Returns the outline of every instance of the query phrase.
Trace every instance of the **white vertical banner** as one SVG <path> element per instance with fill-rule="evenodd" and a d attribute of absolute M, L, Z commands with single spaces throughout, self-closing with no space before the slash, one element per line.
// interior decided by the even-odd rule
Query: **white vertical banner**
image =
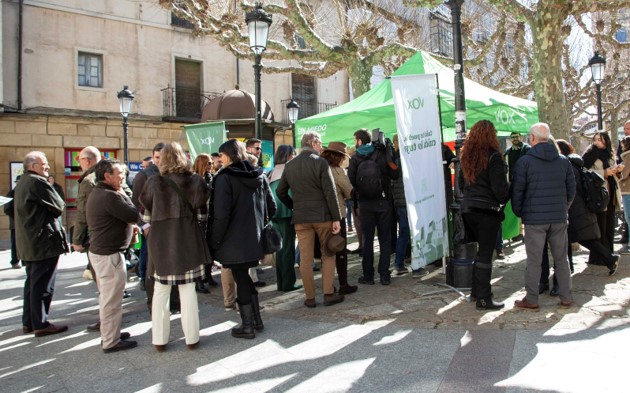
<path fill-rule="evenodd" d="M 445 187 L 441 143 L 441 138 L 436 75 L 432 74 L 395 76 L 391 80 L 402 168 L 403 180 L 412 240 L 412 268 L 417 269 L 448 255 L 448 224 L 445 197 Z"/>

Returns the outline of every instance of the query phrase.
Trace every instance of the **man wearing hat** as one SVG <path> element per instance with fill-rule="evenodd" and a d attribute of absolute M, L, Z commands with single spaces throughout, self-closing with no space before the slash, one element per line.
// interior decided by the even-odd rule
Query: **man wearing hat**
<path fill-rule="evenodd" d="M 295 227 L 301 259 L 300 270 L 306 297 L 305 306 L 311 308 L 316 307 L 315 294 L 315 286 L 312 267 L 314 256 L 315 235 L 319 240 L 321 245 L 322 259 L 322 282 L 325 306 L 333 305 L 344 300 L 344 296 L 334 292 L 335 254 L 326 248 L 326 242 L 331 233 L 336 234 L 340 232 L 341 214 L 331 170 L 328 163 L 320 155 L 322 144 L 320 134 L 313 132 L 307 132 L 302 136 L 301 144 L 302 150 L 297 157 L 286 163 L 285 168 L 276 190 L 278 198 L 293 211 L 292 221 Z"/>

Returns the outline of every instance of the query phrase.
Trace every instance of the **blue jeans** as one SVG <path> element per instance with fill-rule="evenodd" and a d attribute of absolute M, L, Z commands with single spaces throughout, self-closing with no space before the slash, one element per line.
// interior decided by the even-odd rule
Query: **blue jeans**
<path fill-rule="evenodd" d="M 148 255 L 147 244 L 147 240 L 145 236 L 141 233 L 141 246 L 139 251 L 138 262 L 138 273 L 141 279 L 145 279 L 146 274 L 146 270 Z"/>
<path fill-rule="evenodd" d="M 353 203 L 352 199 L 349 199 L 345 201 L 346 211 L 346 219 L 347 227 L 353 227 L 353 219 L 352 217 Z"/>
<path fill-rule="evenodd" d="M 499 226 L 498 235 L 497 237 L 495 249 L 498 250 L 503 250 L 504 244 L 503 246 L 502 231 L 502 223 L 500 223 Z"/>
<path fill-rule="evenodd" d="M 630 224 L 630 194 L 624 194 L 626 195 L 622 195 L 622 199 L 623 205 L 624 215 L 626 222 L 626 223 Z"/>
<path fill-rule="evenodd" d="M 400 269 L 404 268 L 404 262 L 407 248 L 409 243 L 410 229 L 408 219 L 407 209 L 405 205 L 405 207 L 396 207 L 399 229 L 398 237 L 396 243 L 396 252 L 394 266 L 395 268 Z"/>

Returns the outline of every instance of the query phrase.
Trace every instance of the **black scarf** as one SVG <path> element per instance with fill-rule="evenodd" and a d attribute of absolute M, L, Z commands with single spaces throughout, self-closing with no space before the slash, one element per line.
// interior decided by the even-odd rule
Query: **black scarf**
<path fill-rule="evenodd" d="M 605 149 L 600 149 L 592 145 L 591 145 L 583 155 L 584 165 L 585 168 L 590 169 L 598 159 L 602 161 L 603 166 L 604 170 L 610 167 L 610 163 L 609 161 L 612 157 L 612 153 Z"/>

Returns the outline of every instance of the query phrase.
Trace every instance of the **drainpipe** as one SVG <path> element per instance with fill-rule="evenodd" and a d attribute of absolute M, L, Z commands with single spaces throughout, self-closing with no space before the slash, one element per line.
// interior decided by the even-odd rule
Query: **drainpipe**
<path fill-rule="evenodd" d="M 23 0 L 19 0 L 19 8 L 18 31 L 18 60 L 17 83 L 17 110 L 22 112 L 22 59 L 23 31 Z"/>

